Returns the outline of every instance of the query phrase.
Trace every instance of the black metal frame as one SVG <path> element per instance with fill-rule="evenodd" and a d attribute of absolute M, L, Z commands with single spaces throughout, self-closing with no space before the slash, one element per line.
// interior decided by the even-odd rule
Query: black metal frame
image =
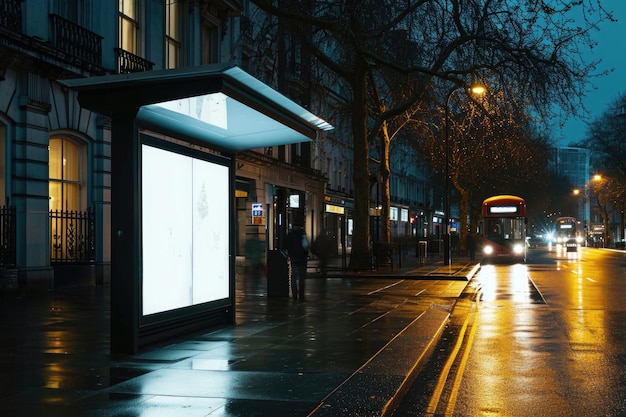
<path fill-rule="evenodd" d="M 0 206 L 0 267 L 14 267 L 16 264 L 16 231 L 15 208 L 11 206 Z"/>

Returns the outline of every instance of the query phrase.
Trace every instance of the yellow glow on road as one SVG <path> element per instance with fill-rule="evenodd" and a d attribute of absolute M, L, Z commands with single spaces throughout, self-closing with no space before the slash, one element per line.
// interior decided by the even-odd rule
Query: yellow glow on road
<path fill-rule="evenodd" d="M 481 267 L 480 277 L 481 287 L 481 301 L 494 301 L 496 298 L 496 271 L 494 265 L 485 265 Z"/>

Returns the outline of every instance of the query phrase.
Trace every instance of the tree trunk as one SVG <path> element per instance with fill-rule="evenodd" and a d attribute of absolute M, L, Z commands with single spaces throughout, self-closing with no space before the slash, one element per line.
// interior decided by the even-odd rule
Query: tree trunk
<path fill-rule="evenodd" d="M 367 269 L 371 268 L 370 253 L 370 223 L 369 208 L 370 196 L 368 160 L 369 156 L 367 121 L 368 116 L 367 103 L 367 62 L 357 62 L 357 68 L 351 83 L 353 91 L 352 108 L 352 125 L 354 161 L 353 165 L 354 175 L 354 223 L 351 254 L 349 268 L 354 270 L 361 269 Z"/>
<path fill-rule="evenodd" d="M 462 253 L 466 253 L 467 249 L 467 245 L 466 244 L 467 240 L 468 228 L 468 215 L 469 199 L 471 194 L 468 189 L 463 189 L 460 192 L 461 196 L 460 217 L 460 228 L 459 232 L 460 242 L 460 249 Z"/>
<path fill-rule="evenodd" d="M 470 189 L 462 187 L 458 180 L 458 176 L 454 175 L 452 177 L 452 181 L 455 188 L 459 193 L 461 197 L 460 209 L 459 218 L 460 223 L 458 232 L 459 236 L 459 248 L 462 253 L 466 253 L 466 241 L 468 230 L 468 224 L 467 220 L 469 212 L 468 210 L 469 206 L 469 202 L 471 195 Z"/>
<path fill-rule="evenodd" d="M 390 216 L 390 167 L 389 163 L 390 149 L 390 140 L 386 122 L 384 122 L 382 127 L 381 148 L 381 161 L 382 191 L 382 210 L 381 214 L 382 226 L 382 232 L 381 241 L 388 244 L 391 243 Z"/>

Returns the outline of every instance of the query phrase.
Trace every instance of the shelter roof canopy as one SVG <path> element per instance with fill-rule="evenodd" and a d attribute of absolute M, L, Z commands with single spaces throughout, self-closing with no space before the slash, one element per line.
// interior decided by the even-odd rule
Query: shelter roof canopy
<path fill-rule="evenodd" d="M 236 151 L 308 141 L 314 139 L 319 131 L 332 130 L 331 125 L 234 65 L 209 65 L 169 70 L 163 70 L 66 80 L 59 81 L 78 92 L 78 100 L 84 108 L 112 117 L 135 117 L 139 126 L 174 136 L 231 151 Z"/>

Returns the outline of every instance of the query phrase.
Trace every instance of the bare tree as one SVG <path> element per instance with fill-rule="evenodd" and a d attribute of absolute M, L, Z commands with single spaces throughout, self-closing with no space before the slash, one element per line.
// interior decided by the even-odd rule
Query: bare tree
<path fill-rule="evenodd" d="M 460 198 L 459 205 L 460 233 L 460 249 L 464 251 L 466 232 L 471 229 L 476 230 L 476 221 L 481 202 L 484 198 L 497 194 L 524 194 L 522 190 L 530 188 L 525 186 L 530 182 L 535 190 L 542 189 L 541 181 L 545 181 L 547 164 L 548 146 L 546 140 L 538 134 L 529 117 L 522 112 L 524 107 L 519 103 L 511 103 L 507 100 L 503 100 L 504 96 L 498 88 L 477 99 L 462 94 L 454 95 L 448 122 L 450 125 L 449 144 L 438 135 L 428 135 L 420 138 L 420 147 L 431 165 L 441 173 L 448 172 L 449 178 Z M 447 162 L 440 156 L 446 152 L 450 155 Z M 468 225 L 468 218 L 475 220 L 472 226 Z M 473 212 L 469 209 L 473 201 L 475 208 Z M 438 130 L 445 130 L 433 123 Z"/>
<path fill-rule="evenodd" d="M 603 175 L 609 175 L 614 178 L 619 182 L 626 185 L 626 94 L 621 94 L 615 99 L 601 115 L 590 123 L 587 133 L 587 137 L 581 144 L 592 151 L 592 162 L 595 167 L 602 167 Z"/>
<path fill-rule="evenodd" d="M 620 234 L 624 234 L 624 211 L 626 207 L 626 94 L 620 94 L 599 117 L 592 121 L 588 127 L 587 136 L 581 145 L 591 150 L 591 162 L 602 179 L 598 181 L 590 181 L 592 191 L 596 197 L 596 202 L 604 222 L 604 241 L 607 241 L 609 230 L 610 210 L 620 211 Z"/>
<path fill-rule="evenodd" d="M 568 112 L 574 112 L 579 108 L 589 75 L 594 69 L 594 63 L 585 64 L 581 57 L 581 45 L 591 44 L 590 31 L 600 21 L 610 18 L 597 0 L 570 2 L 483 0 L 452 0 L 444 2 L 433 0 L 251 0 L 258 7 L 290 24 L 291 29 L 300 36 L 307 48 L 322 65 L 348 88 L 354 153 L 354 230 L 350 268 L 369 267 L 369 174 L 368 163 L 370 141 L 388 126 L 388 122 L 427 97 L 425 89 L 434 87 L 440 90 L 467 83 L 472 77 L 498 79 L 498 84 L 510 86 L 506 92 L 513 97 L 522 96 L 537 114 L 545 114 L 550 104 L 557 104 Z M 404 101 L 379 103 L 392 95 L 380 95 L 372 107 L 373 86 L 382 78 L 376 71 L 394 71 L 417 80 Z M 409 41 L 416 49 L 402 61 L 396 48 L 405 48 Z M 407 41 L 390 45 L 387 38 L 392 33 L 403 33 Z"/>

